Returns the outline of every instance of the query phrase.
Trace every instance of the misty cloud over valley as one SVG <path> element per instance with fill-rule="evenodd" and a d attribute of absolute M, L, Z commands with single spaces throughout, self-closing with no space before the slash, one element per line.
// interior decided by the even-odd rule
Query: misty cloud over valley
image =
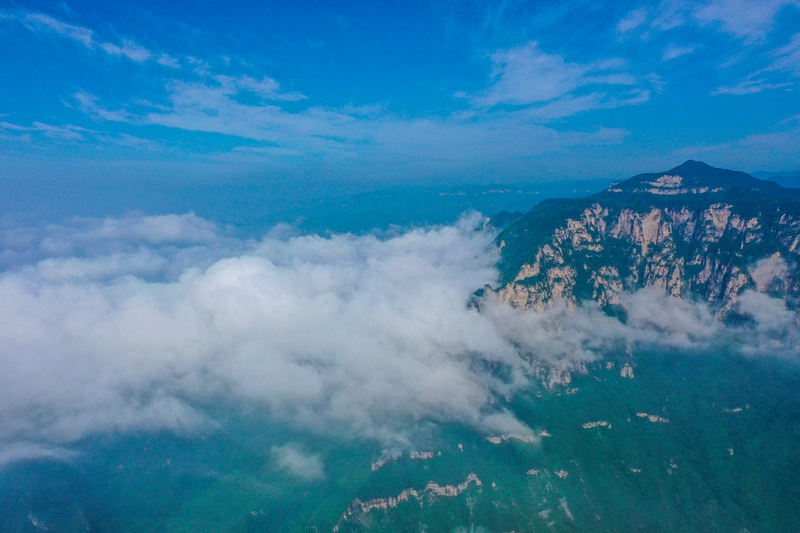
<path fill-rule="evenodd" d="M 103 433 L 159 429 L 180 431 L 216 427 L 211 405 L 258 410 L 270 417 L 321 433 L 344 430 L 355 436 L 403 446 L 419 421 L 465 423 L 485 433 L 533 433 L 502 406 L 502 399 L 538 380 L 551 368 L 569 369 L 640 346 L 699 352 L 713 348 L 729 350 L 732 355 L 796 357 L 797 322 L 783 301 L 750 291 L 740 297 L 739 312 L 753 319 L 739 326 L 722 325 L 707 304 L 664 296 L 652 289 L 627 296 L 623 303 L 628 319 L 623 322 L 588 306 L 572 312 L 559 304 L 544 312 L 517 310 L 487 298 L 477 311 L 468 304 L 475 290 L 498 281 L 493 232 L 483 228 L 483 217 L 473 213 L 453 225 L 375 234 L 298 235 L 291 227 L 278 226 L 259 241 L 242 241 L 207 220 L 187 214 L 148 217 L 136 215 L 115 219 L 77 219 L 57 225 L 24 228 L 6 227 L 1 232 L 0 317 L 0 461 L 48 456 L 82 438 Z M 273 448 L 275 464 L 300 478 L 315 479 L 324 476 L 320 459 L 291 447 Z"/>

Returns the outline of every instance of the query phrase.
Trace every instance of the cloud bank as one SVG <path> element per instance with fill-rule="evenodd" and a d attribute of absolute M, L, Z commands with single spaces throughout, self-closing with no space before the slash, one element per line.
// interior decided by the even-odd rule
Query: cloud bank
<path fill-rule="evenodd" d="M 40 250 L 81 251 L 81 256 L 55 256 L 14 265 L 0 276 L 0 297 L 7 303 L 0 311 L 0 363 L 5 370 L 0 378 L 0 441 L 71 441 L 96 432 L 142 428 L 187 428 L 207 421 L 201 405 L 224 401 L 258 407 L 271 415 L 317 429 L 341 426 L 361 435 L 385 439 L 394 434 L 394 422 L 412 417 L 460 421 L 479 426 L 494 394 L 511 386 L 480 367 L 502 364 L 516 370 L 522 365 L 512 346 L 493 331 L 491 323 L 466 307 L 472 289 L 495 280 L 494 254 L 485 250 L 492 236 L 476 229 L 477 217 L 452 227 L 412 231 L 389 238 L 345 235 L 284 238 L 271 234 L 258 243 L 242 244 L 243 252 L 218 259 L 210 242 L 203 247 L 212 257 L 207 268 L 188 264 L 185 255 L 208 237 L 209 226 L 192 215 L 136 218 L 95 222 L 77 221 L 78 229 L 58 226 L 29 238 L 28 246 Z"/>
<path fill-rule="evenodd" d="M 314 431 L 345 431 L 354 436 L 401 444 L 416 421 L 465 423 L 485 432 L 505 433 L 530 431 L 495 401 L 528 385 L 543 364 L 567 368 L 637 344 L 665 346 L 683 350 L 700 349 L 726 342 L 750 355 L 768 351 L 791 354 L 798 324 L 782 302 L 755 292 L 742 298 L 742 311 L 754 320 L 736 331 L 718 324 L 705 304 L 643 292 L 629 296 L 625 303 L 629 316 L 626 325 L 589 307 L 576 313 L 557 306 L 543 313 L 515 310 L 487 300 L 480 313 L 467 305 L 474 289 L 497 281 L 492 234 L 482 229 L 480 215 L 468 216 L 455 225 L 379 235 L 294 236 L 280 227 L 257 242 L 241 242 L 226 236 L 214 225 L 191 214 L 99 220 L 83 219 L 36 229 L 7 229 L 1 235 L 7 253 L 0 279 L 0 412 L 0 456 L 19 457 L 21 450 L 48 451 L 97 433 L 154 429 L 183 430 L 213 424 L 208 407 L 222 405 L 251 409 Z M 295 449 L 272 450 L 279 467 L 306 479 L 322 475 L 322 464 Z"/>

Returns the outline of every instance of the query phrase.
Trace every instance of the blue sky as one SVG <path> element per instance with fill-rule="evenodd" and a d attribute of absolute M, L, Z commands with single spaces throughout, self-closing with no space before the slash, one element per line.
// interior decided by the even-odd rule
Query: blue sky
<path fill-rule="evenodd" d="M 748 171 L 800 170 L 800 2 L 779 0 L 684 2 L 669 0 L 661 2 L 395 2 L 141 2 L 33 2 L 0 4 L 0 179 L 9 180 L 43 176 L 54 180 L 86 176 L 105 179 L 146 177 L 167 180 L 209 180 L 245 177 L 386 183 L 461 182 L 505 182 L 575 178 L 618 178 L 642 171 L 667 169 L 689 158 Z"/>

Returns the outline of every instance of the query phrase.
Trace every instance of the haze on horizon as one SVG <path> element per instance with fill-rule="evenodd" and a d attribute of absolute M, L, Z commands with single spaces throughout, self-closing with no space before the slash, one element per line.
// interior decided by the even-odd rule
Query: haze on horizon
<path fill-rule="evenodd" d="M 744 171 L 792 171 L 800 168 L 800 104 L 795 91 L 800 71 L 800 6 L 794 0 L 731 0 L 639 2 L 407 2 L 390 6 L 366 2 L 152 2 L 100 3 L 83 0 L 64 2 L 4 2 L 0 10 L 0 53 L 4 67 L 0 97 L 0 179 L 57 183 L 89 177 L 104 180 L 209 181 L 246 178 L 288 184 L 299 182 L 323 187 L 340 181 L 381 184 L 549 181 L 570 178 L 618 179 L 639 172 L 667 169 L 689 158 Z"/>

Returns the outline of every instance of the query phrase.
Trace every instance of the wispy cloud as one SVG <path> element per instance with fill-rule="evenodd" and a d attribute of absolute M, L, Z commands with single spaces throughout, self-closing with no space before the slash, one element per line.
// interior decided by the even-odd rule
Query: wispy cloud
<path fill-rule="evenodd" d="M 32 32 L 59 36 L 81 44 L 89 49 L 102 51 L 112 56 L 123 57 L 135 62 L 140 63 L 153 60 L 162 65 L 175 68 L 179 66 L 178 60 L 164 53 L 157 54 L 144 46 L 130 39 L 122 39 L 116 43 L 104 40 L 98 37 L 95 31 L 83 26 L 67 23 L 45 14 L 33 12 L 4 12 L 0 14 L 3 19 L 16 21 Z"/>
<path fill-rule="evenodd" d="M 785 7 L 790 5 L 797 6 L 798 2 L 794 0 L 712 0 L 694 9 L 693 16 L 701 25 L 718 25 L 721 30 L 749 42 L 764 38 L 768 32 L 772 29 L 776 15 Z"/>
<path fill-rule="evenodd" d="M 616 29 L 617 31 L 624 34 L 633 31 L 648 22 L 649 14 L 647 7 L 640 7 L 633 10 L 618 22 Z"/>
<path fill-rule="evenodd" d="M 662 61 L 668 61 L 683 56 L 688 55 L 693 53 L 695 49 L 691 46 L 681 46 L 674 44 L 669 44 L 665 49 L 662 55 Z"/>
<path fill-rule="evenodd" d="M 135 150 L 145 150 L 152 153 L 165 150 L 166 145 L 150 138 L 140 137 L 123 132 L 109 132 L 87 128 L 71 124 L 52 125 L 34 121 L 29 126 L 2 121 L 0 125 L 0 139 L 7 141 L 21 142 L 41 146 L 52 146 L 53 141 L 58 141 L 61 146 L 68 146 L 73 143 L 80 143 L 84 146 L 101 145 L 105 147 L 112 145 Z M 113 112 L 95 109 L 96 116 L 108 120 L 117 120 L 126 121 L 131 116 L 123 111 Z M 81 110 L 87 111 L 82 105 Z"/>
<path fill-rule="evenodd" d="M 725 94 L 740 95 L 758 93 L 767 90 L 791 87 L 795 84 L 794 79 L 800 76 L 800 32 L 792 36 L 787 44 L 767 52 L 768 65 L 748 75 L 744 80 L 734 84 L 720 87 L 711 93 L 712 95 Z"/>
<path fill-rule="evenodd" d="M 630 105 L 636 105 L 648 102 L 651 96 L 651 91 L 646 89 L 634 89 L 622 93 L 616 96 L 612 96 L 599 92 L 594 92 L 580 96 L 574 96 L 568 95 L 540 106 L 532 107 L 517 113 L 536 122 L 545 122 L 555 119 L 571 116 L 585 111 L 607 109 Z"/>
<path fill-rule="evenodd" d="M 284 87 L 277 79 L 251 68 L 219 67 L 200 57 L 182 56 L 177 59 L 127 38 L 106 39 L 90 28 L 66 22 L 42 13 L 5 11 L 2 16 L 25 26 L 31 31 L 71 40 L 93 50 L 133 61 L 185 68 L 156 81 L 163 90 L 111 105 L 102 94 L 79 90 L 65 104 L 81 111 L 96 124 L 118 123 L 119 132 L 103 134 L 64 127 L 60 139 L 79 141 L 92 139 L 107 149 L 111 144 L 144 151 L 164 148 L 158 143 L 142 141 L 162 128 L 227 136 L 223 143 L 208 142 L 206 146 L 220 146 L 214 156 L 245 161 L 283 165 L 296 164 L 304 159 L 375 162 L 383 166 L 439 169 L 447 165 L 467 167 L 481 161 L 513 160 L 571 149 L 577 146 L 596 146 L 623 141 L 628 132 L 620 128 L 604 128 L 599 123 L 571 130 L 545 124 L 580 113 L 648 102 L 654 84 L 632 75 L 624 61 L 615 58 L 590 62 L 570 62 L 559 55 L 546 52 L 535 42 L 496 51 L 489 56 L 495 70 L 485 89 L 467 93 L 445 114 L 412 115 L 393 113 L 383 102 L 324 107 L 317 105 L 303 92 Z M 47 135 L 56 139 L 57 130 L 7 131 L 2 135 L 32 142 Z"/>
<path fill-rule="evenodd" d="M 781 121 L 774 131 L 752 134 L 741 138 L 717 144 L 692 146 L 675 152 L 676 157 L 686 159 L 701 159 L 707 161 L 724 163 L 734 168 L 769 170 L 778 171 L 797 167 L 797 147 L 800 143 L 800 128 L 792 116 Z"/>
<path fill-rule="evenodd" d="M 140 109 L 138 114 L 126 109 L 110 109 L 102 105 L 96 95 L 81 90 L 72 95 L 78 108 L 93 118 L 108 121 L 144 124 L 148 123 L 172 126 L 190 130 L 232 134 L 262 140 L 254 133 L 260 129 L 267 130 L 275 126 L 276 116 L 284 114 L 280 108 L 268 102 L 301 101 L 307 97 L 299 93 L 282 91 L 277 81 L 268 77 L 258 79 L 247 76 L 237 76 L 213 75 L 196 82 L 173 81 L 168 84 L 167 89 L 172 107 L 141 100 L 134 102 L 131 106 Z M 255 96 L 259 101 L 245 104 L 240 101 L 242 96 Z M 180 115 L 181 119 L 172 121 L 168 115 Z M 249 112 L 258 115 L 247 118 Z M 251 127 L 243 127 L 247 123 Z M 232 133 L 238 129 L 239 133 Z"/>
<path fill-rule="evenodd" d="M 335 159 L 359 157 L 363 160 L 417 157 L 420 164 L 430 164 L 431 160 L 467 163 L 483 158 L 495 159 L 532 155 L 561 150 L 573 146 L 618 142 L 628 133 L 619 129 L 596 128 L 588 132 L 562 132 L 537 124 L 588 109 L 597 109 L 640 103 L 650 97 L 647 91 L 625 92 L 614 98 L 599 93 L 577 98 L 566 97 L 543 106 L 514 113 L 480 110 L 463 114 L 455 113 L 445 117 L 411 118 L 391 114 L 382 106 L 355 107 L 347 106 L 341 109 L 310 107 L 288 110 L 283 107 L 284 102 L 296 102 L 306 100 L 300 93 L 282 91 L 278 83 L 271 79 L 235 78 L 211 74 L 201 80 L 190 82 L 173 80 L 167 84 L 168 105 L 134 102 L 128 109 L 109 109 L 100 104 L 98 97 L 84 92 L 74 94 L 79 108 L 96 120 L 118 121 L 137 126 L 157 125 L 189 131 L 221 134 L 267 144 L 267 146 L 246 146 L 234 152 L 248 157 L 269 160 L 314 155 Z M 240 97 L 248 92 L 262 96 L 260 101 L 244 100 Z"/>
<path fill-rule="evenodd" d="M 697 4 L 683 0 L 662 0 L 654 12 L 650 27 L 652 31 L 665 32 L 680 27 L 687 23 L 687 19 L 690 17 L 691 11 Z"/>
<path fill-rule="evenodd" d="M 40 460 L 61 461 L 69 461 L 75 458 L 77 455 L 74 451 L 45 444 L 24 442 L 17 442 L 0 448 L 0 467 L 4 467 L 9 464 L 20 461 Z"/>
<path fill-rule="evenodd" d="M 267 77 L 263 77 L 258 79 L 248 76 L 232 76 L 218 75 L 213 78 L 220 86 L 225 93 L 230 94 L 239 93 L 243 91 L 251 93 L 266 100 L 293 101 L 297 101 L 307 99 L 306 96 L 297 92 L 286 92 L 281 89 L 279 83 L 274 79 Z"/>
<path fill-rule="evenodd" d="M 130 122 L 132 119 L 132 115 L 124 109 L 112 110 L 106 109 L 98 103 L 98 97 L 85 91 L 81 90 L 72 95 L 77 104 L 79 109 L 94 118 L 99 119 L 118 122 Z"/>
<path fill-rule="evenodd" d="M 86 141 L 85 135 L 98 133 L 95 131 L 71 124 L 61 125 L 52 125 L 39 122 L 33 122 L 30 126 L 26 126 L 5 122 L 0 122 L 0 129 L 15 134 L 20 140 L 31 141 L 31 134 L 40 134 L 50 139 L 70 141 Z M 8 137 L 13 138 L 10 134 Z"/>
<path fill-rule="evenodd" d="M 800 76 L 800 33 L 796 33 L 790 39 L 789 43 L 774 50 L 771 54 L 774 58 L 771 64 L 767 67 L 766 71 L 772 71 L 785 72 L 795 76 Z"/>
<path fill-rule="evenodd" d="M 732 85 L 722 86 L 711 92 L 712 96 L 725 94 L 730 95 L 740 95 L 755 94 L 767 90 L 785 88 L 791 86 L 791 83 L 772 83 L 762 78 L 757 79 L 748 79 Z"/>
<path fill-rule="evenodd" d="M 171 81 L 167 87 L 170 105 L 167 111 L 152 110 L 136 118 L 139 122 L 195 131 L 218 133 L 261 141 L 300 145 L 311 151 L 317 151 L 363 138 L 364 131 L 354 127 L 358 123 L 353 117 L 337 111 L 314 108 L 291 112 L 270 101 L 258 103 L 243 103 L 238 97 L 244 91 L 258 90 L 260 96 L 272 101 L 295 101 L 305 98 L 297 93 L 280 93 L 275 84 L 248 79 L 251 83 L 240 84 L 237 80 L 225 77 L 216 77 L 202 82 Z"/>
<path fill-rule="evenodd" d="M 153 58 L 153 54 L 146 48 L 132 41 L 127 40 L 123 40 L 121 45 L 105 42 L 97 43 L 97 46 L 108 54 L 118 56 L 123 56 L 133 61 L 141 63 L 150 59 Z"/>
<path fill-rule="evenodd" d="M 624 36 L 640 32 L 643 37 L 648 38 L 655 32 L 663 32 L 691 24 L 703 27 L 714 28 L 749 43 L 763 39 L 773 27 L 778 13 L 787 6 L 798 6 L 797 0 L 710 0 L 700 3 L 681 0 L 663 0 L 656 6 L 645 5 L 634 9 L 617 24 L 617 32 Z"/>
<path fill-rule="evenodd" d="M 475 105 L 489 107 L 503 103 L 518 105 L 524 105 L 552 100 L 569 93 L 581 86 L 582 79 L 586 72 L 586 68 L 580 65 L 567 63 L 559 55 L 550 55 L 541 51 L 537 43 L 532 42 L 520 48 L 498 51 L 491 55 L 493 66 L 492 76 L 495 81 L 489 89 L 474 99 Z"/>
<path fill-rule="evenodd" d="M 156 45 L 140 46 L 144 39 L 131 40 L 36 13 L 20 12 L 14 14 L 18 23 L 30 15 L 29 30 L 72 40 L 99 53 L 125 57 L 123 49 L 142 62 L 183 68 L 163 70 L 127 100 L 119 90 L 112 99 L 102 89 L 78 90 L 63 100 L 69 108 L 83 112 L 88 119 L 84 125 L 104 132 L 80 133 L 87 142 L 80 150 L 100 149 L 106 154 L 136 154 L 138 160 L 173 161 L 188 149 L 196 155 L 191 164 L 237 172 L 252 168 L 289 172 L 305 167 L 324 165 L 330 176 L 359 174 L 384 180 L 411 179 L 433 174 L 443 179 L 468 173 L 476 178 L 488 164 L 528 173 L 531 157 L 554 159 L 565 153 L 600 154 L 606 146 L 623 143 L 631 132 L 621 127 L 604 127 L 601 115 L 589 123 L 567 125 L 558 119 L 648 102 L 658 88 L 647 76 L 634 75 L 628 64 L 617 58 L 573 62 L 534 43 L 496 50 L 484 59 L 495 68 L 495 76 L 482 79 L 484 90 L 473 87 L 440 112 L 394 112 L 391 103 L 364 101 L 323 106 L 314 101 L 312 94 L 242 60 L 215 62 L 209 57 L 165 56 Z M 44 132 L 1 132 L 39 150 L 46 144 Z M 88 82 L 77 87 L 96 87 Z"/>
<path fill-rule="evenodd" d="M 492 76 L 493 81 L 488 89 L 473 97 L 474 104 L 480 107 L 489 108 L 501 104 L 524 106 L 552 101 L 572 94 L 580 89 L 596 89 L 606 86 L 637 86 L 637 80 L 623 69 L 623 63 L 619 61 L 604 61 L 588 64 L 568 63 L 561 56 L 544 52 L 536 42 L 529 42 L 523 46 L 511 49 L 497 51 L 491 55 L 493 66 Z"/>
<path fill-rule="evenodd" d="M 662 0 L 658 5 L 648 4 L 635 8 L 619 21 L 616 28 L 618 34 L 623 38 L 638 35 L 648 40 L 655 33 L 664 32 L 685 25 L 690 17 L 692 5 L 681 0 Z"/>

